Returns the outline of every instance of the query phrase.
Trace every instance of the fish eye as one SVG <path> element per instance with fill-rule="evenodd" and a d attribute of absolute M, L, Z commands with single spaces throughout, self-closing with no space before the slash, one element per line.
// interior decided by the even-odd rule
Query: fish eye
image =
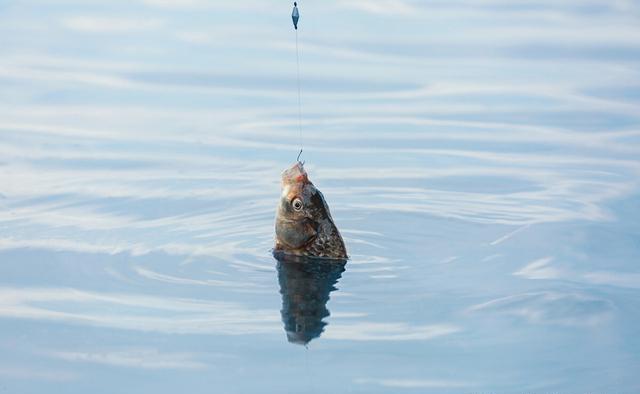
<path fill-rule="evenodd" d="M 295 198 L 292 202 L 293 209 L 296 211 L 301 211 L 303 207 L 303 203 L 299 198 Z"/>

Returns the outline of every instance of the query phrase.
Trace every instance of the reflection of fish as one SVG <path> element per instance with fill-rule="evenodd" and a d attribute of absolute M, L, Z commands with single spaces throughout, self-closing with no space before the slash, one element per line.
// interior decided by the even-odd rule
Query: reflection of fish
<path fill-rule="evenodd" d="M 305 345 L 315 338 L 319 337 L 328 323 L 321 321 L 330 315 L 326 305 L 329 299 L 330 292 L 336 290 L 335 285 L 340 278 L 345 269 L 345 261 L 335 263 L 324 260 L 300 257 L 291 257 L 286 261 L 279 261 L 277 268 L 282 297 L 282 318 L 289 343 Z"/>
<path fill-rule="evenodd" d="M 282 174 L 282 193 L 280 202 L 277 209 L 276 224 L 276 239 L 275 252 L 301 256 L 307 256 L 337 259 L 347 259 L 347 253 L 343 240 L 330 214 L 329 209 L 321 192 L 310 182 L 302 164 L 298 162 Z"/>

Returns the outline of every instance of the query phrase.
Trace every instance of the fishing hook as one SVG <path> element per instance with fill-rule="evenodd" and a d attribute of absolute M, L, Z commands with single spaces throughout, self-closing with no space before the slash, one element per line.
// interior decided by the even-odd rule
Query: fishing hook
<path fill-rule="evenodd" d="M 301 163 L 303 166 L 305 162 L 303 161 L 304 162 L 300 162 L 300 157 L 303 152 L 303 149 L 301 149 L 297 157 L 297 162 Z"/>

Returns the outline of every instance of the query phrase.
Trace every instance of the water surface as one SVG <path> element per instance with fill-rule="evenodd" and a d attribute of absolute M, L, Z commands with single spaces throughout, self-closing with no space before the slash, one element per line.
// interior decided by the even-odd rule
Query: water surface
<path fill-rule="evenodd" d="M 301 26 L 304 158 L 311 178 L 326 197 L 352 257 L 345 266 L 282 266 L 271 255 L 280 172 L 294 162 L 299 146 L 295 76 L 295 44 L 287 3 L 150 0 L 97 2 L 68 0 L 6 2 L 0 5 L 0 365 L 0 391 L 11 393 L 179 393 L 347 392 L 352 393 L 635 393 L 639 391 L 640 235 L 640 115 L 639 100 L 640 9 L 633 1 L 505 2 L 332 1 L 301 4 Z"/>

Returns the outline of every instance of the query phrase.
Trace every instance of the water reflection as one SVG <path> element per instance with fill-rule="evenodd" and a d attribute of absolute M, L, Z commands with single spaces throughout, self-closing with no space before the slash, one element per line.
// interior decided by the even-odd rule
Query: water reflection
<path fill-rule="evenodd" d="M 282 307 L 281 314 L 288 341 L 296 344 L 305 345 L 322 334 L 327 323 L 322 320 L 330 315 L 327 305 L 332 291 L 337 290 L 335 286 L 345 269 L 346 261 L 331 261 L 315 259 L 299 258 L 286 260 L 276 255 L 278 259 L 277 271 L 282 297 Z"/>

